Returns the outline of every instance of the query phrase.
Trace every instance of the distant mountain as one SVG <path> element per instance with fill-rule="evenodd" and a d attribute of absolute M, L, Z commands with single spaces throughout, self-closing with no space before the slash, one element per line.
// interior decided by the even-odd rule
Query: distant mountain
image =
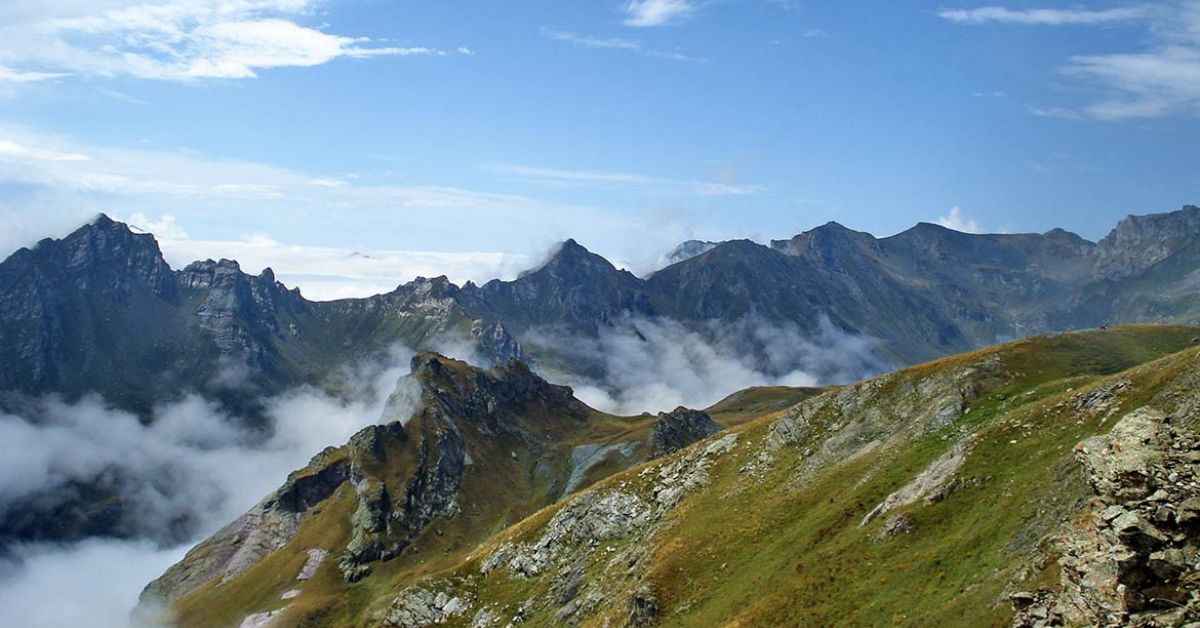
<path fill-rule="evenodd" d="M 664 257 L 665 265 L 672 265 L 702 254 L 714 248 L 719 244 L 718 242 L 695 240 L 688 240 L 678 245 Z"/>
<path fill-rule="evenodd" d="M 593 359 L 539 344 L 542 331 L 591 337 L 641 319 L 670 319 L 706 336 L 745 326 L 769 324 L 814 334 L 823 320 L 845 334 L 878 338 L 878 355 L 893 364 L 907 364 L 1034 333 L 1137 321 L 1190 322 L 1200 321 L 1200 209 L 1189 205 L 1178 212 L 1127 218 L 1097 244 L 1058 229 L 1042 234 L 974 235 L 923 223 L 892 237 L 878 238 L 831 223 L 766 246 L 746 240 L 684 243 L 679 261 L 642 280 L 569 239 L 541 265 L 514 280 L 457 286 L 443 277 L 413 280 L 384 295 L 315 303 L 277 282 L 269 269 L 255 278 L 228 260 L 197 262 L 181 270 L 169 269 L 153 240 L 103 216 L 61 240 L 46 240 L 0 263 L 0 390 L 10 405 L 14 394 L 100 392 L 113 404 L 145 414 L 158 402 L 186 391 L 199 391 L 243 410 L 253 410 L 254 397 L 300 383 L 314 383 L 338 364 L 383 352 L 396 342 L 421 350 L 449 338 L 470 344 L 480 358 L 497 364 L 512 357 L 541 359 L 566 372 L 594 373 L 603 366 Z M 747 332 L 744 353 L 767 356 L 769 341 Z"/>

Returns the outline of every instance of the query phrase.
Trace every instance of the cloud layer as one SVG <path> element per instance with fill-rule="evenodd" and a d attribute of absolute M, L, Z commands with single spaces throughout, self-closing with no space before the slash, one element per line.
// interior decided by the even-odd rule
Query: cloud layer
<path fill-rule="evenodd" d="M 70 404 L 51 398 L 42 401 L 36 424 L 30 417 L 0 416 L 0 515 L 16 501 L 35 492 L 73 481 L 97 481 L 115 487 L 132 510 L 128 531 L 133 541 L 95 539 L 67 546 L 40 544 L 17 546 L 0 563 L 0 623 L 28 628 L 79 625 L 114 628 L 128 625 L 128 613 L 142 587 L 183 555 L 187 548 L 251 507 L 324 447 L 343 443 L 359 428 L 380 421 L 385 401 L 407 369 L 410 352 L 398 348 L 386 361 L 356 365 L 334 375 L 342 382 L 344 396 L 333 396 L 312 388 L 299 388 L 266 401 L 273 428 L 266 438 L 247 432 L 242 421 L 219 411 L 213 404 L 194 396 L 159 408 L 151 425 L 142 425 L 131 415 L 108 408 L 96 397 Z M 182 529 L 187 533 L 185 543 L 173 545 Z M 402 408 L 397 414 L 408 416 L 413 408 Z"/>
<path fill-rule="evenodd" d="M 526 335 L 525 342 L 551 347 L 579 361 L 594 364 L 602 375 L 594 377 L 548 372 L 549 379 L 572 386 L 579 398 L 600 410 L 620 414 L 667 411 L 681 405 L 696 408 L 708 407 L 732 392 L 756 385 L 810 386 L 851 382 L 883 371 L 887 366 L 874 354 L 877 342 L 870 338 L 848 334 L 822 318 L 813 331 L 749 318 L 696 331 L 672 320 L 636 318 L 612 328 L 602 329 L 597 338 L 575 337 L 551 330 L 538 330 Z"/>
<path fill-rule="evenodd" d="M 102 1 L 90 4 L 18 2 L 0 29 L 0 59 L 20 65 L 15 68 L 0 68 L 0 80 L 43 80 L 70 74 L 130 77 L 159 80 L 235 79 L 254 78 L 260 70 L 283 67 L 304 67 L 324 64 L 339 58 L 363 58 L 387 56 L 446 56 L 446 51 L 420 46 L 384 46 L 366 37 L 339 35 L 301 24 L 317 15 L 317 2 L 310 0 L 139 0 L 122 2 Z"/>

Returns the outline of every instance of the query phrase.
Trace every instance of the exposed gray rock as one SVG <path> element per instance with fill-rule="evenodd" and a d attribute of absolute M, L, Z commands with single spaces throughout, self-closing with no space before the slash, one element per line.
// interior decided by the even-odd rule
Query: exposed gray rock
<path fill-rule="evenodd" d="M 314 456 L 306 468 L 290 475 L 284 485 L 245 514 L 190 551 L 183 561 L 173 566 L 162 576 L 149 584 L 140 596 L 139 605 L 151 607 L 178 599 L 212 579 L 227 580 L 256 564 L 264 557 L 287 544 L 294 536 L 304 514 L 338 489 L 350 477 L 350 465 L 330 448 Z"/>
<path fill-rule="evenodd" d="M 586 493 L 572 500 L 551 519 L 538 539 L 530 543 L 505 544 L 484 561 L 480 569 L 486 574 L 504 564 L 513 574 L 523 577 L 539 576 L 568 547 L 581 546 L 588 548 L 608 539 L 626 537 L 637 527 L 649 524 L 652 511 L 650 505 L 635 495 L 618 491 L 599 491 Z"/>
<path fill-rule="evenodd" d="M 434 591 L 416 586 L 410 586 L 402 591 L 393 601 L 384 619 L 386 625 L 404 628 L 417 628 L 444 623 L 448 620 L 465 614 L 470 608 L 470 603 L 462 597 L 450 595 L 441 591 Z"/>
<path fill-rule="evenodd" d="M 578 488 L 584 480 L 588 471 L 597 465 L 601 464 L 611 456 L 618 456 L 625 459 L 632 458 L 638 442 L 631 441 L 606 445 L 592 443 L 574 447 L 571 453 L 569 477 L 562 492 L 564 496 L 569 494 Z"/>
<path fill-rule="evenodd" d="M 914 528 L 911 515 L 907 513 L 897 513 L 890 516 L 885 520 L 878 533 L 876 539 L 880 541 L 885 541 L 899 535 L 912 532 Z"/>
<path fill-rule="evenodd" d="M 276 623 L 276 622 L 283 613 L 285 609 L 276 610 L 252 614 L 244 618 L 242 622 L 239 624 L 239 628 L 269 628 Z"/>
<path fill-rule="evenodd" d="M 296 579 L 302 581 L 308 580 L 314 575 L 322 562 L 328 555 L 328 550 L 318 548 L 307 550 L 308 558 L 298 574 Z"/>
<path fill-rule="evenodd" d="M 666 255 L 663 261 L 663 266 L 667 266 L 681 262 L 703 254 L 715 248 L 719 243 L 710 241 L 694 240 L 688 240 L 681 243 L 674 249 Z"/>
<path fill-rule="evenodd" d="M 692 410 L 681 406 L 668 413 L 660 413 L 653 426 L 650 441 L 652 456 L 662 456 L 676 451 L 719 432 L 722 428 L 707 413 L 697 410 Z"/>
<path fill-rule="evenodd" d="M 891 494 L 864 516 L 859 525 L 861 527 L 866 525 L 876 518 L 896 508 L 908 505 L 937 492 L 949 482 L 952 476 L 964 463 L 973 443 L 970 437 L 961 440 L 927 467 L 911 482 Z"/>
<path fill-rule="evenodd" d="M 1054 540 L 1061 554 L 1058 561 L 1061 568 L 1060 589 L 1013 596 L 1014 626 L 1080 625 L 1144 627 L 1178 625 L 1200 619 L 1200 601 L 1196 589 L 1196 577 L 1200 572 L 1200 529 L 1185 512 L 1200 503 L 1196 481 L 1200 470 L 1192 454 L 1200 450 L 1200 438 L 1191 432 L 1173 427 L 1161 412 L 1143 407 L 1124 416 L 1108 434 L 1090 438 L 1076 446 L 1075 453 L 1100 504 L 1082 526 L 1067 527 Z"/>
<path fill-rule="evenodd" d="M 641 627 L 655 625 L 659 617 L 659 608 L 657 598 L 648 586 L 643 585 L 636 589 L 627 602 L 627 620 L 626 625 L 632 627 Z"/>

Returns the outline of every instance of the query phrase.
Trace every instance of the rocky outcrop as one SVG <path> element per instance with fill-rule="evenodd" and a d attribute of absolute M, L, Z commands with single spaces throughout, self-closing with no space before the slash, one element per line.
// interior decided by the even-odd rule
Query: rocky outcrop
<path fill-rule="evenodd" d="M 566 484 L 561 492 L 564 496 L 574 491 L 582 485 L 592 469 L 609 461 L 615 461 L 624 466 L 631 466 L 635 460 L 634 456 L 639 444 L 636 440 L 618 443 L 608 444 L 591 443 L 574 447 L 571 451 L 569 473 Z"/>
<path fill-rule="evenodd" d="M 889 495 L 880 503 L 865 515 L 860 522 L 859 527 L 865 526 L 877 517 L 886 514 L 894 509 L 912 504 L 924 498 L 939 497 L 935 501 L 941 501 L 946 495 L 946 489 L 955 474 L 965 461 L 973 442 L 969 436 L 957 443 L 920 473 L 913 481 Z"/>
<path fill-rule="evenodd" d="M 503 565 L 516 576 L 528 578 L 541 575 L 552 561 L 556 560 L 570 547 L 582 546 L 587 548 L 610 539 L 626 537 L 636 529 L 649 523 L 652 512 L 651 504 L 635 495 L 620 491 L 599 491 L 587 493 L 571 501 L 550 520 L 541 536 L 531 543 L 504 547 L 497 551 L 482 564 L 481 569 L 485 574 Z"/>
<path fill-rule="evenodd" d="M 469 607 L 469 603 L 461 597 L 453 597 L 441 591 L 435 592 L 425 588 L 415 586 L 406 588 L 396 597 L 384 619 L 385 625 L 403 628 L 417 628 L 444 623 L 448 620 L 464 614 Z"/>
<path fill-rule="evenodd" d="M 186 557 L 145 588 L 141 595 L 140 606 L 145 609 L 154 609 L 181 597 L 214 579 L 225 581 L 252 567 L 269 554 L 285 546 L 292 540 L 305 514 L 329 497 L 350 478 L 351 463 L 341 450 L 329 448 L 315 456 L 305 468 L 290 475 L 284 485 L 245 514 L 190 551 Z"/>
<path fill-rule="evenodd" d="M 652 428 L 650 439 L 651 456 L 662 456 L 679 450 L 689 445 L 719 432 L 722 428 L 705 412 L 686 408 L 681 406 L 668 413 L 660 413 Z"/>
<path fill-rule="evenodd" d="M 505 541 L 479 561 L 479 576 L 500 575 L 525 580 L 551 576 L 547 591 L 528 600 L 521 608 L 527 610 L 551 609 L 555 625 L 572 625 L 607 601 L 611 602 L 618 591 L 625 591 L 626 621 L 631 625 L 650 625 L 659 618 L 657 597 L 641 578 L 648 567 L 648 540 L 654 536 L 683 497 L 708 485 L 712 466 L 736 447 L 737 434 L 726 434 L 707 443 L 702 443 L 639 471 L 636 476 L 647 485 L 635 490 L 626 483 L 590 490 L 568 500 L 530 539 Z M 616 550 L 617 543 L 626 549 Z"/>
<path fill-rule="evenodd" d="M 1095 497 L 1094 505 L 1080 523 L 1060 533 L 1055 541 L 1061 573 L 1059 588 L 1013 594 L 1014 626 L 1094 625 L 1099 626 L 1171 626 L 1200 621 L 1200 593 L 1196 577 L 1200 571 L 1200 436 L 1177 427 L 1164 414 L 1146 407 L 1126 414 L 1108 434 L 1087 439 L 1075 448 L 1076 459 L 1082 464 Z"/>
<path fill-rule="evenodd" d="M 1176 212 L 1126 217 L 1103 239 L 1096 246 L 1092 254 L 1097 273 L 1107 279 L 1116 279 L 1140 274 L 1184 248 L 1194 246 L 1197 237 L 1200 233 L 1200 207 L 1188 205 Z"/>
<path fill-rule="evenodd" d="M 527 358 L 520 344 L 504 325 L 501 321 L 492 323 L 481 320 L 472 322 L 471 335 L 475 342 L 477 351 L 480 355 L 487 356 L 497 363 L 502 363 L 512 360 L 528 362 Z"/>

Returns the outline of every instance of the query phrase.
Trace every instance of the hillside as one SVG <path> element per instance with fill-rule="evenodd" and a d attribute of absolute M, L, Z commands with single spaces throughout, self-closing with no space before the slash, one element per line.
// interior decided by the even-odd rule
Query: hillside
<path fill-rule="evenodd" d="M 172 608 L 181 625 L 233 625 L 252 614 L 255 626 L 328 625 L 638 625 L 1047 625 L 1054 620 L 1075 624 L 1158 625 L 1197 620 L 1196 565 L 1200 542 L 1200 437 L 1200 329 L 1183 327 L 1134 326 L 1091 332 L 1042 336 L 935 361 L 820 394 L 628 471 L 618 473 L 533 514 L 473 548 L 468 544 L 390 561 L 357 583 L 346 583 L 333 560 L 320 561 L 308 583 L 295 581 L 311 549 L 337 553 L 346 536 L 352 496 L 325 498 L 293 539 L 252 568 L 178 599 Z M 455 515 L 439 526 L 464 525 L 464 517 Z"/>
<path fill-rule="evenodd" d="M 142 613 L 154 614 L 157 601 L 173 601 L 182 612 L 184 625 L 233 623 L 240 609 L 278 599 L 277 585 L 292 586 L 290 571 L 308 563 L 303 613 L 315 620 L 339 609 L 346 611 L 365 596 L 382 593 L 391 582 L 451 566 L 485 538 L 598 479 L 684 447 L 722 429 L 705 413 L 682 408 L 655 416 L 619 417 L 599 413 L 574 399 L 569 388 L 548 384 L 516 360 L 486 371 L 430 352 L 413 357 L 411 374 L 399 382 L 395 395 L 419 398 L 418 410 L 409 418 L 387 410 L 380 424 L 363 429 L 342 447 L 327 447 L 252 510 L 191 551 L 186 558 L 145 590 Z"/>

